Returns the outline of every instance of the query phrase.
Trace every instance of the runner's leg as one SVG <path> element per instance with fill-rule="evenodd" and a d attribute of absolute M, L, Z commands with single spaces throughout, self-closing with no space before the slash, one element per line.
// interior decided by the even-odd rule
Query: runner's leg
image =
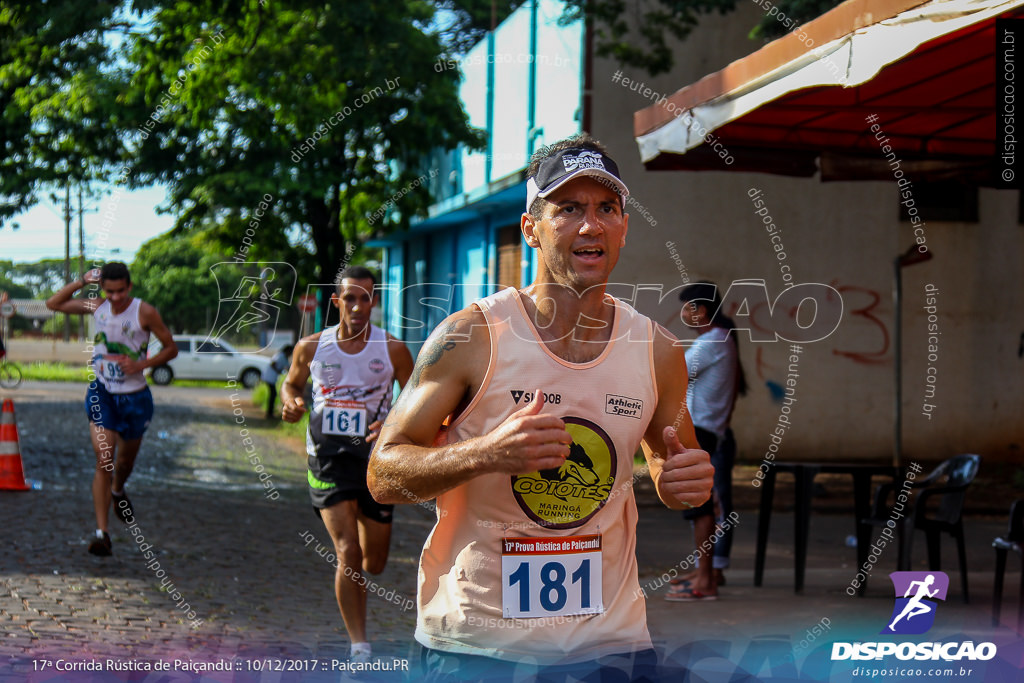
<path fill-rule="evenodd" d="M 363 554 L 360 544 L 360 534 L 358 520 L 359 513 L 357 500 L 352 499 L 341 501 L 329 507 L 320 510 L 322 519 L 333 540 L 339 561 L 335 576 L 335 588 L 337 600 L 346 629 L 352 642 L 367 642 L 366 633 L 366 598 L 365 577 L 363 571 Z"/>
<path fill-rule="evenodd" d="M 908 620 L 914 616 L 925 614 L 931 611 L 931 608 L 927 606 L 922 604 L 918 604 L 913 607 L 907 617 Z"/>
<path fill-rule="evenodd" d="M 92 484 L 92 490 L 97 530 L 108 531 L 109 512 L 111 499 L 111 485 L 114 469 L 114 450 L 118 437 L 116 432 L 98 426 L 90 421 L 91 440 L 96 458 L 96 467 Z"/>
<path fill-rule="evenodd" d="M 388 558 L 392 524 L 384 523 L 368 518 L 360 512 L 358 519 L 359 535 L 359 540 L 363 553 L 362 567 L 365 572 L 372 574 L 379 574 L 384 570 Z"/>
<path fill-rule="evenodd" d="M 274 412 L 277 395 L 277 383 L 276 382 L 267 382 L 268 392 L 268 399 L 266 413 L 266 418 L 271 420 L 274 416 Z"/>
<path fill-rule="evenodd" d="M 113 489 L 119 491 L 123 492 L 125 484 L 133 470 L 135 461 L 139 451 L 142 442 L 142 438 L 129 440 L 125 440 L 119 435 L 117 435 L 117 453 L 113 481 Z"/>

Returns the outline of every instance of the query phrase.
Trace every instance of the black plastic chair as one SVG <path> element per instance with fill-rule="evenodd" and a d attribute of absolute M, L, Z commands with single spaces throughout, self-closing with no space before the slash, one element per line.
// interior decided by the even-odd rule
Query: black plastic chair
<path fill-rule="evenodd" d="M 977 474 L 982 457 L 974 454 L 962 454 L 944 461 L 924 479 L 914 481 L 908 486 L 913 489 L 923 489 L 912 501 L 908 501 L 903 510 L 889 506 L 888 499 L 902 483 L 883 483 L 877 490 L 871 517 L 863 521 L 878 526 L 887 524 L 894 512 L 903 514 L 902 519 L 896 521 L 898 544 L 898 571 L 909 571 L 911 566 L 911 552 L 914 530 L 919 529 L 925 532 L 927 542 L 929 570 L 940 571 L 940 534 L 945 531 L 956 539 L 964 602 L 969 600 L 964 534 L 961 514 L 966 490 Z"/>
<path fill-rule="evenodd" d="M 992 544 L 996 553 L 996 567 L 993 602 L 993 613 L 992 622 L 994 627 L 999 624 L 1005 572 L 1008 551 L 1012 551 L 1024 558 L 1024 499 L 1019 499 L 1013 503 L 1010 509 L 1010 518 L 1008 530 L 1006 537 L 997 537 Z M 1024 633 L 1024 567 L 1022 567 L 1021 580 L 1021 588 L 1018 603 L 1018 621 L 1017 630 Z"/>

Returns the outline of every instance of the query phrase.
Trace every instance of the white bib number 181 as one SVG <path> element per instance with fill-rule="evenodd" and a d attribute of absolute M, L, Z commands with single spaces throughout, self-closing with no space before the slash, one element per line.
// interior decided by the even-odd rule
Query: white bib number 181
<path fill-rule="evenodd" d="M 504 618 L 529 618 L 599 613 L 604 611 L 602 591 L 601 535 L 590 536 L 539 538 L 502 538 L 502 592 L 503 614 Z"/>

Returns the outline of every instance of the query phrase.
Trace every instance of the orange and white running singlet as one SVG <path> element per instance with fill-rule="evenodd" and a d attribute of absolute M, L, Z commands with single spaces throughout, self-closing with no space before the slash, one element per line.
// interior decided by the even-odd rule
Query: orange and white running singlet
<path fill-rule="evenodd" d="M 639 591 L 635 553 L 636 508 L 632 488 L 633 456 L 654 413 L 657 396 L 653 359 L 652 322 L 616 298 L 612 338 L 595 360 L 577 365 L 558 358 L 541 342 L 516 290 L 509 288 L 477 302 L 487 320 L 491 346 L 489 367 L 479 393 L 445 434 L 449 444 L 487 433 L 534 398 L 535 388 L 541 387 L 546 397 L 542 412 L 560 416 L 574 439 L 563 467 L 516 476 L 489 473 L 438 496 L 438 521 L 426 543 L 420 560 L 416 641 L 437 650 L 546 664 L 571 663 L 651 647 L 644 599 Z"/>

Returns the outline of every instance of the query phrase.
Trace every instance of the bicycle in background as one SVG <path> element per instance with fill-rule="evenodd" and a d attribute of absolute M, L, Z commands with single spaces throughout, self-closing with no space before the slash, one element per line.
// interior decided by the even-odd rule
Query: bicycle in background
<path fill-rule="evenodd" d="M 8 389 L 13 389 L 19 387 L 22 381 L 22 371 L 18 365 L 10 361 L 5 356 L 0 359 L 0 387 Z"/>

